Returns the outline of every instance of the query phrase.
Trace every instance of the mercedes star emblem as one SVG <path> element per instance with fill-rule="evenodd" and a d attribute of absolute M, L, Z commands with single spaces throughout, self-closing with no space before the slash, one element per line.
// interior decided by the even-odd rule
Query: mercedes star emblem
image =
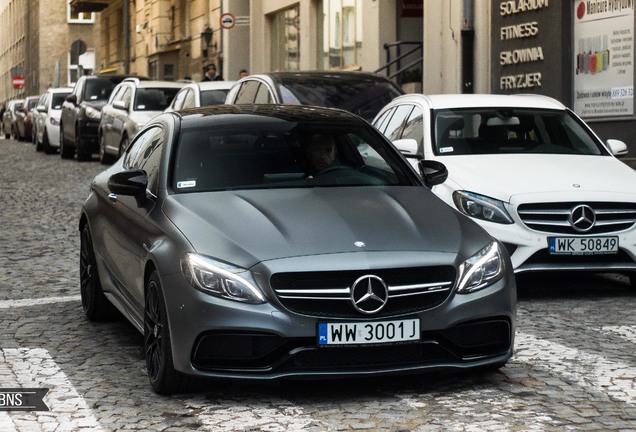
<path fill-rule="evenodd" d="M 578 205 L 571 209 L 568 221 L 575 230 L 579 232 L 586 232 L 593 228 L 595 224 L 596 220 L 596 215 L 594 211 L 590 206 L 583 204 Z"/>
<path fill-rule="evenodd" d="M 351 290 L 351 300 L 355 309 L 364 314 L 374 314 L 380 311 L 386 304 L 388 300 L 388 288 L 385 282 L 380 278 L 374 275 L 366 275 L 357 279 L 353 284 Z"/>

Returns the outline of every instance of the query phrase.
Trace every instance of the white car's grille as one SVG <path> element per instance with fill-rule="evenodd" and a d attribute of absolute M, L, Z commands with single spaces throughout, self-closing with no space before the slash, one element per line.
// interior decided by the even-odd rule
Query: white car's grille
<path fill-rule="evenodd" d="M 602 202 L 566 202 L 562 203 L 545 203 L 523 204 L 518 207 L 517 211 L 520 218 L 527 227 L 534 230 L 550 233 L 578 235 L 600 234 L 618 232 L 632 228 L 636 223 L 636 203 Z"/>

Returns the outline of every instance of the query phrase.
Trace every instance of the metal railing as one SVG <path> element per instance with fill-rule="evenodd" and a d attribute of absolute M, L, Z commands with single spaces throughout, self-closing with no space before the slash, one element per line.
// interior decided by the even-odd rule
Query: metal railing
<path fill-rule="evenodd" d="M 398 41 L 391 43 L 385 43 L 384 47 L 386 54 L 386 64 L 374 71 L 377 73 L 385 73 L 388 79 L 395 79 L 398 84 L 404 83 L 409 73 L 416 73 L 419 69 L 419 80 L 421 83 L 423 67 L 423 42 L 415 41 Z M 393 51 L 395 51 L 395 57 L 393 58 Z M 409 49 L 403 50 L 406 46 Z"/>

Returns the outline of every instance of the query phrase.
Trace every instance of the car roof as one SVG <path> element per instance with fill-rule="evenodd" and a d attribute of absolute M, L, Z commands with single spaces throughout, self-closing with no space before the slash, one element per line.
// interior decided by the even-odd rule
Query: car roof
<path fill-rule="evenodd" d="M 179 88 L 183 87 L 186 83 L 172 81 L 158 80 L 141 80 L 136 83 L 137 88 Z"/>
<path fill-rule="evenodd" d="M 360 122 L 360 124 L 369 125 L 363 119 L 350 112 L 341 109 L 302 105 L 264 104 L 252 104 L 230 105 L 221 104 L 196 108 L 192 108 L 166 113 L 166 115 L 174 115 L 180 117 L 182 122 L 198 122 L 200 118 L 219 116 L 225 116 L 230 122 L 234 118 L 241 116 L 253 116 L 261 118 L 279 119 L 285 121 L 321 122 L 338 121 Z"/>
<path fill-rule="evenodd" d="M 60 87 L 58 88 L 51 88 L 47 89 L 47 92 L 54 93 L 65 93 L 72 92 L 72 88 L 68 87 Z"/>
<path fill-rule="evenodd" d="M 188 86 L 198 86 L 201 91 L 219 89 L 224 90 L 228 90 L 234 85 L 236 81 L 204 81 L 202 82 L 192 83 Z"/>
<path fill-rule="evenodd" d="M 254 74 L 241 79 L 244 80 L 255 77 L 268 77 L 274 81 L 280 83 L 287 83 L 329 80 L 336 79 L 340 81 L 360 82 L 362 80 L 366 81 L 385 82 L 389 82 L 398 87 L 394 82 L 383 76 L 372 72 L 354 71 L 298 71 L 296 72 L 273 72 Z"/>
<path fill-rule="evenodd" d="M 433 109 L 471 108 L 478 107 L 510 107 L 537 108 L 561 110 L 567 109 L 565 105 L 553 98 L 541 95 L 533 94 L 502 95 L 500 94 L 436 94 L 430 95 L 413 93 L 397 97 L 390 104 L 409 102 L 414 103 L 422 103 Z"/>

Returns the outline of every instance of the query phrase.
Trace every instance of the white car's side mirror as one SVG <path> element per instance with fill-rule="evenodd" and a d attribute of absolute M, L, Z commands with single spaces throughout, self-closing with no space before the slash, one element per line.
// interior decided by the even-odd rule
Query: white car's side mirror
<path fill-rule="evenodd" d="M 401 139 L 392 142 L 402 154 L 407 157 L 413 157 L 418 156 L 418 142 L 414 139 Z"/>
<path fill-rule="evenodd" d="M 623 156 L 627 154 L 628 153 L 627 146 L 624 142 L 619 140 L 613 139 L 609 139 L 605 142 L 614 156 Z"/>

